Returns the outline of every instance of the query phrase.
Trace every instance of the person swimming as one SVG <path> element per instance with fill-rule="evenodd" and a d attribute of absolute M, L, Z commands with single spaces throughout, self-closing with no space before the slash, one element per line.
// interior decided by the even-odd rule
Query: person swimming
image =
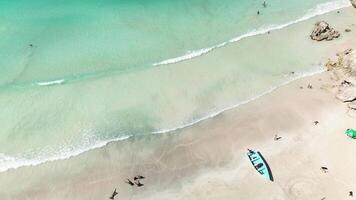
<path fill-rule="evenodd" d="M 263 7 L 266 8 L 267 6 L 267 4 L 265 0 L 263 3 Z"/>

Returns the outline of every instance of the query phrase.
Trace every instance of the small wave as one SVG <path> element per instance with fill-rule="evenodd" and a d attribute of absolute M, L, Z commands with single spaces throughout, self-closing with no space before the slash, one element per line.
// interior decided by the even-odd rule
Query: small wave
<path fill-rule="evenodd" d="M 95 149 L 103 147 L 112 142 L 124 140 L 131 138 L 134 135 L 129 135 L 107 140 L 98 141 L 94 144 L 89 144 L 84 147 L 74 150 L 64 151 L 60 151 L 60 153 L 51 157 L 34 159 L 26 159 L 19 157 L 14 157 L 5 155 L 0 153 L 0 172 L 4 172 L 10 169 L 16 169 L 20 167 L 29 166 L 34 166 L 48 162 L 52 161 L 69 159 L 69 158 L 77 156 L 85 152 Z M 213 118 L 217 116 L 226 111 L 231 110 L 255 100 L 274 91 L 282 86 L 286 85 L 298 79 L 317 74 L 326 71 L 320 66 L 316 67 L 318 68 L 308 72 L 302 73 L 296 73 L 291 79 L 280 84 L 267 90 L 261 94 L 253 97 L 246 100 L 230 106 L 218 110 L 207 112 L 211 114 L 205 116 L 172 128 L 164 129 L 152 132 L 151 134 L 160 134 L 169 133 L 192 126 L 205 120 Z"/>
<path fill-rule="evenodd" d="M 340 9 L 351 6 L 350 0 L 336 0 L 338 1 L 333 1 L 317 5 L 316 7 L 308 11 L 307 14 L 298 19 L 289 22 L 284 24 L 276 25 L 271 25 L 267 27 L 263 27 L 259 29 L 253 30 L 247 33 L 237 37 L 229 40 L 228 42 L 224 42 L 220 44 L 210 47 L 192 51 L 187 52 L 185 55 L 174 58 L 167 59 L 157 63 L 154 63 L 153 66 L 155 66 L 171 64 L 187 60 L 204 55 L 213 50 L 224 46 L 230 43 L 237 42 L 245 38 L 251 37 L 253 36 L 265 34 L 271 31 L 282 29 L 289 26 L 309 19 L 313 17 L 321 15 Z"/>
<path fill-rule="evenodd" d="M 40 86 L 49 86 L 62 84 L 66 81 L 63 79 L 59 79 L 61 80 L 57 80 L 45 82 L 37 82 L 36 84 Z"/>
<path fill-rule="evenodd" d="M 321 73 L 325 71 L 324 69 L 318 69 L 313 71 L 302 73 L 296 74 L 293 78 L 276 86 L 272 87 L 264 92 L 258 95 L 248 99 L 244 101 L 239 102 L 239 103 L 219 110 L 211 111 L 210 114 L 203 117 L 187 123 L 181 125 L 173 128 L 164 129 L 157 131 L 153 132 L 153 134 L 159 134 L 171 132 L 186 128 L 194 125 L 200 122 L 208 119 L 213 118 L 221 114 L 226 111 L 234 109 L 240 106 L 251 102 L 259 98 L 272 92 L 277 89 L 294 81 L 302 78 L 315 75 Z M 322 67 L 317 67 L 320 68 Z"/>
<path fill-rule="evenodd" d="M 207 48 L 194 51 L 190 52 L 190 51 L 186 54 L 182 56 L 176 58 L 168 59 L 158 63 L 154 63 L 153 65 L 155 66 L 159 65 L 163 65 L 170 64 L 178 62 L 200 56 L 209 52 L 215 48 L 213 47 L 209 48 Z"/>
<path fill-rule="evenodd" d="M 0 153 L 0 173 L 10 169 L 14 169 L 25 166 L 33 166 L 52 161 L 58 160 L 62 160 L 70 158 L 91 150 L 103 147 L 112 142 L 123 140 L 130 138 L 132 135 L 125 136 L 108 140 L 97 141 L 93 144 L 74 150 L 67 151 L 63 151 L 56 155 L 46 158 L 30 159 L 26 159 L 19 157 L 14 157 L 6 155 Z M 319 68 L 320 69 L 314 71 L 296 74 L 294 77 L 289 80 L 269 89 L 264 92 L 249 99 L 219 110 L 212 110 L 209 114 L 205 116 L 172 128 L 164 129 L 152 132 L 152 134 L 159 134 L 172 132 L 192 126 L 200 122 L 217 116 L 224 112 L 238 107 L 239 106 L 246 104 L 272 92 L 278 88 L 291 82 L 301 78 L 314 75 L 326 71 Z M 295 21 L 282 25 L 276 26 L 258 31 L 255 31 L 230 40 L 229 43 L 238 41 L 246 37 L 266 33 L 271 30 L 280 29 L 290 25 L 310 18 L 319 15 L 349 6 L 350 4 L 348 0 L 341 1 L 336 1 L 318 5 L 311 14 L 303 16 L 303 17 Z M 188 59 L 205 54 L 216 48 L 224 46 L 228 43 L 227 42 L 215 46 L 215 47 L 208 48 L 190 53 L 184 56 L 179 57 L 175 59 L 169 59 L 156 64 L 154 65 L 160 65 L 169 64 L 182 61 Z M 37 83 L 37 85 L 44 86 L 63 84 L 65 80 L 54 80 L 56 81 L 42 82 Z"/>
<path fill-rule="evenodd" d="M 52 161 L 69 159 L 69 158 L 77 156 L 81 154 L 90 150 L 100 148 L 112 142 L 120 141 L 121 140 L 125 140 L 133 136 L 130 135 L 128 136 L 124 136 L 108 140 L 98 141 L 95 144 L 84 147 L 73 151 L 63 151 L 59 152 L 59 154 L 51 156 L 52 157 L 33 159 L 25 159 L 25 158 L 9 156 L 4 154 L 0 153 L 0 172 L 4 172 L 10 169 L 16 169 L 20 167 L 30 166 L 34 166 L 48 162 Z"/>

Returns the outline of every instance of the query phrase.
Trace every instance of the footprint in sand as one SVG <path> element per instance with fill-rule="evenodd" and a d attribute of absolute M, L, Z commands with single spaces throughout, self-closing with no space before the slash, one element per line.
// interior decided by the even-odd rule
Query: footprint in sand
<path fill-rule="evenodd" d="M 291 179 L 286 185 L 285 191 L 286 189 L 286 194 L 288 195 L 289 199 L 306 199 L 309 197 L 313 197 L 318 191 L 316 182 L 314 182 L 311 178 L 303 177 L 299 177 L 297 178 Z"/>

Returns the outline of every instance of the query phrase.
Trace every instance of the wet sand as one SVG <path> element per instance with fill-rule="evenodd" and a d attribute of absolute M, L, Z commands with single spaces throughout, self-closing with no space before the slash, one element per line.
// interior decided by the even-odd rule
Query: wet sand
<path fill-rule="evenodd" d="M 355 169 L 354 152 L 355 142 L 344 135 L 346 129 L 354 126 L 355 118 L 347 116 L 345 105 L 336 100 L 329 88 L 331 83 L 329 74 L 326 72 L 321 74 L 299 80 L 281 88 L 272 93 L 232 111 L 225 112 L 213 119 L 205 121 L 189 129 L 180 131 L 175 134 L 165 134 L 148 137 L 136 138 L 121 142 L 113 143 L 104 148 L 89 152 L 68 160 L 49 163 L 34 167 L 27 167 L 13 170 L 1 175 L 1 185 L 8 184 L 8 193 L 1 193 L 5 199 L 107 199 L 114 188 L 118 188 L 119 199 L 263 199 L 320 199 L 325 196 L 329 199 L 342 199 L 347 197 L 349 190 L 356 190 L 356 172 L 349 169 Z M 251 165 L 246 155 L 247 148 L 260 150 L 271 167 L 275 182 L 270 182 L 261 177 Z M 143 182 L 145 186 L 141 188 L 132 187 L 124 183 L 125 179 L 141 174 L 147 177 Z M 329 173 L 323 173 L 320 169 L 321 165 L 329 168 Z M 275 133 L 283 138 L 278 141 L 273 140 Z M 313 85 L 313 89 L 306 88 L 309 83 Z M 313 125 L 315 120 L 319 121 L 319 125 Z"/>

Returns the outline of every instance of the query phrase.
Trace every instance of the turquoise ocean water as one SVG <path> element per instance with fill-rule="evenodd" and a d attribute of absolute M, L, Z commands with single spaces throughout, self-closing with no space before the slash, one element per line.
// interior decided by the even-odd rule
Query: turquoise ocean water
<path fill-rule="evenodd" d="M 285 69 L 269 69 L 247 63 L 230 68 L 221 66 L 214 68 L 204 67 L 204 62 L 195 69 L 193 65 L 180 67 L 174 63 L 195 58 L 243 38 L 265 33 L 328 11 L 347 6 L 346 0 L 268 0 L 266 9 L 262 5 L 263 1 L 259 0 L 90 0 L 83 1 L 67 0 L 58 1 L 49 0 L 1 0 L 0 5 L 0 154 L 0 171 L 25 165 L 37 164 L 49 160 L 62 159 L 105 144 L 109 141 L 120 140 L 134 135 L 158 133 L 189 125 L 264 92 L 262 85 L 271 83 L 275 74 Z M 227 94 L 222 90 L 233 91 L 234 87 L 245 82 L 244 78 L 233 74 L 245 74 L 245 78 L 257 72 L 272 75 L 259 79 L 248 91 L 240 90 Z M 259 9 L 261 15 L 256 14 Z"/>

